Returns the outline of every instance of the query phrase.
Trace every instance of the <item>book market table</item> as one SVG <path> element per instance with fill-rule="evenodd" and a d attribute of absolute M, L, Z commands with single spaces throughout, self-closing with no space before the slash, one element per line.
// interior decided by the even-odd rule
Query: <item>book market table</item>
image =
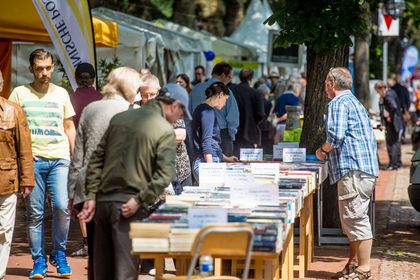
<path fill-rule="evenodd" d="M 293 230 L 291 226 L 289 226 L 282 251 L 270 253 L 268 252 L 252 252 L 252 258 L 253 262 L 254 278 L 247 278 L 250 279 L 293 279 Z M 137 255 L 142 259 L 150 259 L 154 260 L 156 273 L 155 278 L 157 279 L 161 279 L 164 273 L 164 268 L 165 258 L 173 258 L 176 262 L 176 275 L 185 275 L 188 269 L 188 261 L 191 257 L 190 252 L 139 252 L 137 251 L 132 253 Z M 222 271 L 222 260 L 217 256 L 213 256 L 215 261 L 214 272 L 214 276 L 220 276 Z M 241 267 L 239 262 L 236 261 L 237 258 L 233 256 L 228 259 L 232 260 L 231 271 L 231 275 L 236 275 L 236 271 Z"/>
<path fill-rule="evenodd" d="M 256 250 L 252 251 L 252 261 L 251 270 L 253 270 L 253 278 L 248 279 L 293 279 L 296 271 L 298 278 L 303 278 L 312 260 L 314 252 L 314 225 L 313 202 L 315 190 L 326 177 L 326 166 L 322 165 L 316 172 L 311 171 L 306 173 L 301 171 L 293 172 L 284 171 L 280 168 L 281 178 L 283 178 L 283 185 L 287 185 L 292 178 L 301 178 L 306 177 L 308 188 L 300 203 L 299 208 L 295 208 L 293 219 L 287 218 L 287 226 L 283 227 L 284 231 L 280 239 L 282 244 L 270 252 L 264 252 Z M 184 248 L 178 248 L 179 244 L 171 236 L 180 229 L 174 229 L 172 225 L 165 226 L 163 235 L 154 231 L 147 232 L 153 224 L 162 227 L 161 220 L 157 224 L 152 217 L 151 221 L 136 223 L 137 231 L 130 230 L 130 237 L 133 238 L 133 254 L 137 255 L 142 259 L 153 259 L 155 263 L 156 275 L 156 279 L 160 279 L 164 272 L 164 268 L 165 258 L 172 258 L 176 260 L 176 275 L 185 275 L 188 268 L 188 261 L 191 257 L 190 247 Z M 230 275 L 236 275 L 243 265 L 240 261 L 236 261 L 242 257 L 236 256 L 232 256 L 228 258 L 231 262 Z M 213 256 L 215 268 L 214 271 L 215 276 L 220 276 L 222 271 L 222 260 L 217 256 Z M 167 197 L 167 203 L 175 201 L 189 200 L 191 196 L 176 196 Z M 192 243 L 196 232 L 188 233 L 188 239 Z M 295 235 L 297 231 L 299 233 L 298 242 L 295 248 Z M 299 227 L 294 227 L 295 218 L 299 218 Z M 159 244 L 164 244 L 163 247 L 152 245 L 155 241 Z M 157 240 L 156 236 L 167 236 L 169 237 Z M 136 243 L 136 239 L 142 239 L 142 243 Z M 141 233 L 141 238 L 136 234 Z M 280 187 L 279 196 L 282 191 Z"/>

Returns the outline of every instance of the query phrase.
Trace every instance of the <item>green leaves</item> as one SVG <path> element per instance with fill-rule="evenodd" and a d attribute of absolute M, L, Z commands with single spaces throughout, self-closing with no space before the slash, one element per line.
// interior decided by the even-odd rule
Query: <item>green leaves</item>
<path fill-rule="evenodd" d="M 150 1 L 162 14 L 168 18 L 172 17 L 173 13 L 173 8 L 174 0 L 150 0 Z"/>
<path fill-rule="evenodd" d="M 294 0 L 283 0 L 279 7 L 272 16 L 268 18 L 265 22 L 271 25 L 277 22 L 281 29 L 275 43 L 279 46 L 287 46 L 293 43 L 304 44 L 309 47 L 313 48 L 316 52 L 325 53 L 330 53 L 334 49 L 346 45 L 351 45 L 350 36 L 359 34 L 368 28 L 368 23 L 364 17 L 365 11 L 362 5 L 366 1 L 354 0 L 320 0 L 316 1 Z"/>

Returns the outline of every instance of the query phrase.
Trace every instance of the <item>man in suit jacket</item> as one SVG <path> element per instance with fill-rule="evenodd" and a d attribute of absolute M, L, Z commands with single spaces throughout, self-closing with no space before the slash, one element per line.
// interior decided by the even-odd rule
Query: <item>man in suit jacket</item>
<path fill-rule="evenodd" d="M 230 87 L 237 101 L 239 112 L 239 125 L 234 146 L 234 155 L 239 157 L 240 152 L 240 148 L 253 148 L 261 146 L 261 132 L 258 126 L 265 116 L 264 107 L 262 98 L 255 89 L 252 88 L 253 71 L 249 69 L 244 69 L 239 73 L 240 84 Z"/>
<path fill-rule="evenodd" d="M 386 140 L 387 148 L 389 159 L 389 165 L 386 170 L 395 170 L 402 166 L 401 159 L 401 137 L 403 129 L 403 121 L 401 109 L 400 101 L 398 96 L 394 90 L 387 88 L 386 82 L 380 81 L 375 84 L 375 89 L 380 96 L 380 102 L 383 107 L 381 114 L 382 119 L 385 124 L 386 130 Z"/>

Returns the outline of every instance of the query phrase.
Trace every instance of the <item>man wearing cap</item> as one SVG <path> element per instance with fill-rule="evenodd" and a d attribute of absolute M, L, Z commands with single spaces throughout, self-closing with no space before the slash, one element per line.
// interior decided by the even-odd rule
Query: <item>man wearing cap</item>
<path fill-rule="evenodd" d="M 79 119 L 83 110 L 89 103 L 102 99 L 102 94 L 96 90 L 93 86 L 96 76 L 94 67 L 89 63 L 82 63 L 77 66 L 75 72 L 76 82 L 78 87 L 74 93 L 70 96 L 71 102 L 76 114 L 73 118 L 74 123 L 76 128 L 78 127 Z"/>
<path fill-rule="evenodd" d="M 189 115 L 185 108 L 188 104 L 188 96 L 181 95 L 171 92 L 166 92 L 140 108 L 121 113 L 112 118 L 108 129 L 97 148 L 93 153 L 88 166 L 86 182 L 86 195 L 88 199 L 78 217 L 87 223 L 95 216 L 96 229 L 95 234 L 94 248 L 95 254 L 94 267 L 96 279 L 119 279 L 124 280 L 137 279 L 139 258 L 131 255 L 131 242 L 128 235 L 129 223 L 147 217 L 149 208 L 163 192 L 175 174 L 175 136 L 172 125 L 185 114 Z"/>

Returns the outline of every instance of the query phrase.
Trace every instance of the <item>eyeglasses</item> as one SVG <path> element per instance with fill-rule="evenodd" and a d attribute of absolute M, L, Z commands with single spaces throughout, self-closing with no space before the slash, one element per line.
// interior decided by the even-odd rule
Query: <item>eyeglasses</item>
<path fill-rule="evenodd" d="M 152 91 L 150 92 L 140 92 L 140 94 L 143 99 L 147 98 L 148 99 L 152 99 L 156 97 L 159 93 L 160 92 Z"/>

